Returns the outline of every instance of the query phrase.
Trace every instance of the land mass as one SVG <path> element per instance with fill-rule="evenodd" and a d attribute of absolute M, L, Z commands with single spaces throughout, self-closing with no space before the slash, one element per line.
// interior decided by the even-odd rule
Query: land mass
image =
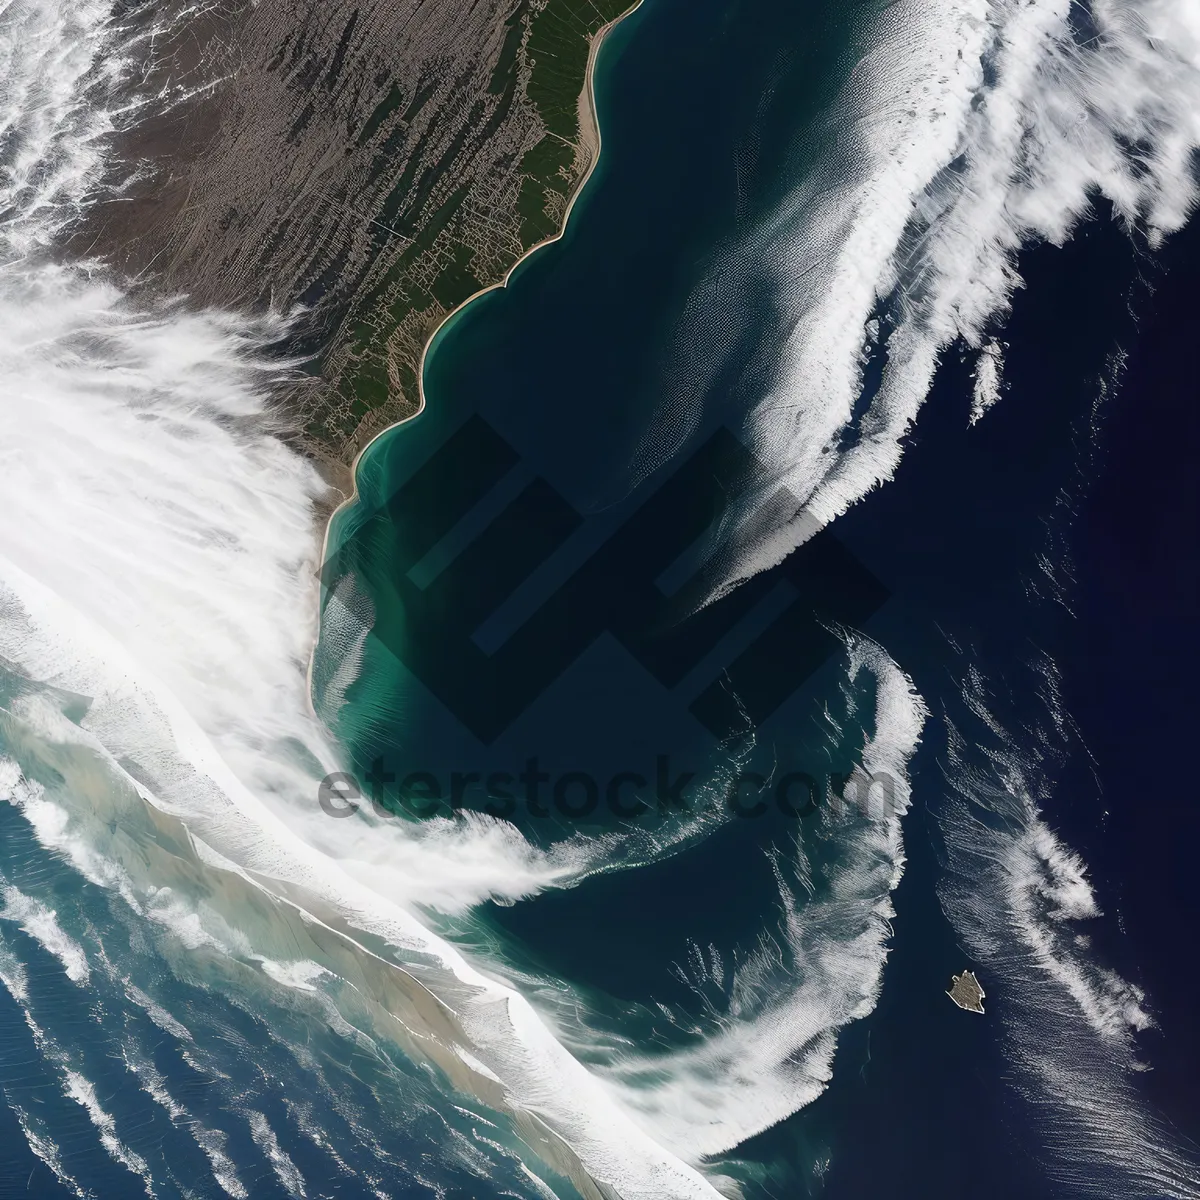
<path fill-rule="evenodd" d="M 981 1014 L 985 1011 L 982 1004 L 985 994 L 973 972 L 965 969 L 959 976 L 952 975 L 951 986 L 947 993 L 957 1006 L 965 1010 Z"/>
<path fill-rule="evenodd" d="M 306 377 L 286 388 L 279 399 L 299 440 L 315 456 L 346 465 L 378 431 L 418 411 L 423 350 L 444 318 L 477 292 L 501 282 L 528 250 L 559 233 L 576 189 L 594 164 L 600 146 L 589 90 L 590 53 L 598 35 L 633 6 L 632 0 L 489 0 L 449 4 L 442 0 L 227 0 L 152 37 L 139 75 L 159 96 L 157 112 L 138 120 L 119 142 L 116 160 L 125 179 L 122 201 L 103 205 L 73 243 L 79 252 L 99 253 L 140 287 L 243 310 L 306 310 L 288 340 L 287 352 L 311 364 Z"/>

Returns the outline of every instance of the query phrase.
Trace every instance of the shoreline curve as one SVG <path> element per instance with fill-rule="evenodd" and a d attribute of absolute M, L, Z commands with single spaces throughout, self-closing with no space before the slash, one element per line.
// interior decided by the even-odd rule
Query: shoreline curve
<path fill-rule="evenodd" d="M 501 280 L 481 288 L 444 315 L 430 333 L 423 346 L 418 369 L 418 406 L 413 413 L 381 429 L 357 452 L 350 467 L 351 491 L 329 514 L 325 521 L 317 568 L 326 561 L 329 538 L 333 523 L 341 512 L 359 501 L 358 471 L 364 457 L 377 441 L 420 416 L 426 406 L 424 375 L 426 360 L 433 343 L 449 322 L 482 296 L 507 286 L 515 271 L 538 251 L 563 239 L 574 207 L 599 163 L 602 151 L 602 136 L 595 94 L 595 71 L 600 51 L 608 34 L 641 7 L 643 0 L 633 0 L 629 8 L 600 28 L 591 38 L 583 94 L 591 127 L 586 133 L 581 127 L 581 137 L 594 136 L 595 149 L 591 161 L 571 192 L 558 229 L 551 235 L 527 249 L 508 269 Z M 320 633 L 320 597 L 318 588 L 317 605 L 317 632 L 309 658 L 306 690 L 309 706 L 316 717 L 312 695 L 312 674 Z"/>

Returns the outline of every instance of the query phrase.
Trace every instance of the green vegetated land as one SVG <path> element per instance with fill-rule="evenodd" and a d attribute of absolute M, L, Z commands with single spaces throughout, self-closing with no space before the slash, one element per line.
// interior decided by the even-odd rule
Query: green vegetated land
<path fill-rule="evenodd" d="M 380 143 L 371 171 L 373 181 L 385 177 L 391 164 L 406 163 L 372 222 L 372 264 L 323 368 L 335 391 L 333 403 L 322 404 L 309 423 L 309 436 L 328 450 L 348 459 L 381 426 L 412 414 L 419 402 L 417 375 L 424 344 L 445 315 L 483 287 L 498 282 L 525 251 L 558 231 L 572 190 L 589 164 L 580 147 L 579 98 L 584 87 L 591 37 L 629 8 L 633 0 L 516 0 L 485 94 L 464 97 L 461 110 L 432 121 L 423 112 L 439 85 L 434 75 L 409 97 L 394 83 L 355 137 L 359 148 Z M 511 150 L 513 128 L 534 131 L 517 151 Z M 443 147 L 448 127 L 456 131 Z"/>

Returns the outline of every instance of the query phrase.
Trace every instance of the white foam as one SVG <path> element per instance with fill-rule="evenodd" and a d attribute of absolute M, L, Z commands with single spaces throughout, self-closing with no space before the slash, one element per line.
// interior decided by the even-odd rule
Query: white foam
<path fill-rule="evenodd" d="M 100 887 L 116 891 L 135 907 L 139 907 L 125 876 L 110 859 L 99 852 L 73 830 L 70 814 L 61 806 L 47 799 L 41 786 L 21 776 L 15 760 L 0 758 L 0 798 L 18 807 L 29 822 L 42 845 L 62 853 L 83 877 Z M 34 712 L 44 715 L 43 706 L 25 704 L 18 700 L 10 706 L 10 712 L 20 712 L 24 715 Z M 71 729 L 71 741 L 79 731 L 59 715 L 57 721 Z M 7 767 L 15 768 L 15 777 L 11 784 L 6 781 L 14 776 L 14 771 L 6 771 Z"/>
<path fill-rule="evenodd" d="M 973 395 L 970 419 L 970 424 L 975 425 L 1000 399 L 1002 386 L 1003 354 L 1000 344 L 996 339 L 991 339 L 981 347 L 976 363 L 973 379 Z"/>
<path fill-rule="evenodd" d="M 278 962 L 262 957 L 258 957 L 259 964 L 264 973 L 285 987 L 305 991 L 313 992 L 317 990 L 313 982 L 327 973 L 324 967 L 309 960 L 297 960 L 289 962 Z"/>
<path fill-rule="evenodd" d="M 226 1152 L 227 1139 L 224 1134 L 210 1129 L 196 1128 L 195 1135 L 197 1142 L 208 1158 L 215 1178 L 221 1188 L 235 1200 L 242 1200 L 250 1194 L 238 1177 L 234 1164 Z"/>
<path fill-rule="evenodd" d="M 214 1177 L 221 1188 L 235 1200 L 244 1200 L 250 1194 L 239 1178 L 234 1164 L 226 1152 L 227 1139 L 224 1134 L 218 1131 L 197 1126 L 194 1130 L 195 1139 L 209 1160 Z"/>
<path fill-rule="evenodd" d="M 1084 10 L 1070 0 L 903 0 L 886 8 L 829 119 L 831 151 L 748 241 L 722 256 L 697 298 L 680 339 L 703 381 L 719 378 L 711 357 L 734 352 L 726 328 L 761 326 L 756 360 L 746 377 L 771 381 L 752 396 L 746 434 L 774 474 L 768 492 L 783 484 L 798 502 L 765 532 L 751 527 L 749 516 L 761 521 L 766 492 L 747 505 L 747 548 L 730 573 L 734 579 L 777 563 L 797 544 L 893 475 L 942 353 L 957 340 L 982 353 L 976 366 L 974 420 L 999 396 L 999 361 L 993 336 L 1021 282 L 1016 265 L 1019 247 L 1038 240 L 1062 245 L 1099 195 L 1108 199 L 1121 220 L 1140 227 L 1154 244 L 1183 225 L 1197 198 L 1190 156 L 1200 144 L 1200 18 L 1190 0 L 1095 0 L 1088 8 L 1095 35 L 1077 39 L 1072 25 Z M 700 422 L 704 393 L 677 389 L 643 453 L 651 467 L 664 460 Z M 871 352 L 879 354 L 883 378 L 864 413 L 855 414 Z M 763 280 L 780 319 L 772 324 L 754 287 Z"/>
<path fill-rule="evenodd" d="M 12 921 L 18 925 L 61 963 L 68 978 L 76 984 L 86 985 L 90 979 L 90 970 L 84 949 L 61 928 L 55 912 L 35 898 L 26 895 L 11 885 L 0 886 L 0 896 L 5 904 L 0 910 L 0 919 Z"/>
<path fill-rule="evenodd" d="M 1048 1172 L 1074 1196 L 1193 1197 L 1200 1195 L 1200 1161 L 1167 1124 L 1151 1112 L 1133 1082 L 1141 1069 L 1136 1037 L 1153 1023 L 1142 991 L 1096 958 L 1084 924 L 1102 916 L 1085 864 L 1050 827 L 1033 797 L 1050 792 L 1044 767 L 1056 765 L 1057 737 L 1043 730 L 1030 730 L 1027 746 L 1019 745 L 990 710 L 984 677 L 973 670 L 963 691 L 967 706 L 990 734 L 975 748 L 951 725 L 948 778 L 955 794 L 940 813 L 949 867 L 938 894 L 988 990 L 990 1010 L 1000 1020 L 1005 1054 L 1046 1140 Z M 1063 713 L 1051 688 L 1049 716 L 1060 737 Z"/>
<path fill-rule="evenodd" d="M 165 1032 L 184 1042 L 190 1042 L 194 1040 L 189 1030 L 161 1006 L 128 979 L 122 979 L 121 982 L 126 993 L 130 1000 L 145 1011 L 153 1023 Z"/>
<path fill-rule="evenodd" d="M 28 976 L 24 965 L 4 942 L 0 936 L 0 982 L 15 1000 L 23 1007 L 27 1004 L 29 998 L 28 989 Z"/>
<path fill-rule="evenodd" d="M 44 1130 L 37 1127 L 36 1118 L 9 1098 L 6 1093 L 10 1108 L 16 1117 L 28 1145 L 33 1154 L 50 1169 L 60 1183 L 81 1200 L 91 1200 L 92 1194 L 84 1189 L 79 1183 L 65 1168 L 62 1161 L 62 1151 L 55 1141 Z"/>
<path fill-rule="evenodd" d="M 870 678 L 875 690 L 875 715 L 860 761 L 864 773 L 895 781 L 889 801 L 865 812 L 846 807 L 825 810 L 826 835 L 837 839 L 838 857 L 821 889 L 795 895 L 808 877 L 803 843 L 774 856 L 775 875 L 786 925 L 781 940 L 767 940 L 736 964 L 725 964 L 715 952 L 693 954 L 693 984 L 710 979 L 728 996 L 727 1006 L 717 1015 L 719 1030 L 690 1048 L 675 1053 L 647 1053 L 629 1047 L 619 1054 L 609 1073 L 625 1104 L 639 1112 L 656 1136 L 694 1161 L 728 1150 L 773 1125 L 820 1095 L 830 1081 L 839 1028 L 869 1014 L 877 1003 L 894 912 L 890 898 L 904 871 L 902 819 L 910 804 L 906 767 L 919 741 L 927 709 L 908 678 L 874 642 L 860 637 L 848 639 L 850 684 Z"/>
<path fill-rule="evenodd" d="M 552 1115 L 555 1126 L 569 1131 L 571 1144 L 598 1175 L 619 1178 L 629 1196 L 712 1195 L 701 1179 L 642 1133 L 593 1077 L 563 1051 L 520 995 L 478 973 L 456 950 L 429 934 L 413 917 L 342 875 L 338 864 L 325 860 L 287 830 L 274 829 L 267 840 L 256 822 L 270 817 L 258 811 L 254 822 L 237 839 L 243 861 L 254 870 L 279 875 L 341 909 L 356 924 L 407 953 L 414 953 L 427 962 L 421 979 L 450 998 L 487 1077 L 500 1077 L 515 1101 Z M 260 961 L 252 941 L 211 908 L 171 888 L 142 884 L 121 889 L 138 911 L 167 928 L 184 946 L 212 949 L 222 955 Z M 216 870 L 237 872 L 254 891 L 262 887 L 230 859 L 204 848 L 196 836 L 190 841 L 197 860 Z M 86 836 L 70 826 L 44 822 L 34 827 L 40 838 L 52 830 L 55 849 L 68 852 Z M 124 871 L 111 866 L 98 870 L 99 878 L 119 878 Z M 124 811 L 119 825 L 132 830 L 136 813 Z M 28 812 L 37 788 L 26 791 L 23 810 Z M 218 820 L 213 828 L 228 839 L 228 825 Z M 73 817 L 76 824 L 94 811 L 91 806 Z M 374 957 L 361 945 L 356 952 L 367 958 Z M 107 811 L 100 810 L 101 825 L 107 827 Z M 203 812 L 192 819 L 203 828 Z M 309 915 L 308 925 L 324 927 Z M 125 861 L 134 866 L 138 855 Z M 90 798 L 99 803 L 99 790 Z"/>
<path fill-rule="evenodd" d="M 330 1142 L 308 1103 L 298 1103 L 285 1096 L 284 1102 L 292 1119 L 301 1132 L 316 1146 L 332 1159 L 344 1175 L 351 1176 L 357 1174 L 345 1161 Z M 333 1106 L 336 1112 L 344 1107 L 335 1101 Z M 375 1183 L 373 1179 L 367 1178 L 364 1182 Z M 353 1122 L 347 1122 L 354 1128 Z"/>
<path fill-rule="evenodd" d="M 147 1196 L 155 1196 L 148 1166 L 144 1159 L 122 1143 L 117 1136 L 115 1120 L 99 1103 L 93 1084 L 77 1071 L 67 1069 L 64 1073 L 63 1088 L 66 1095 L 84 1108 L 99 1136 L 101 1143 L 112 1159 L 140 1178 Z"/>
<path fill-rule="evenodd" d="M 1149 1028 L 1154 1022 L 1143 1006 L 1146 998 L 1140 988 L 1120 978 L 1116 973 L 1089 964 L 1086 958 L 1069 950 L 1071 944 L 1085 950 L 1088 944 L 1067 924 L 1096 918 L 1102 915 L 1080 857 L 1063 845 L 1041 818 L 1027 795 L 1024 830 L 1008 845 L 1004 866 L 1008 878 L 1010 910 L 1026 946 L 1044 971 L 1065 986 L 1094 1032 L 1104 1040 L 1130 1047 L 1132 1034 Z"/>
<path fill-rule="evenodd" d="M 550 1186 L 523 1163 L 518 1164 L 522 1173 L 529 1181 L 539 1195 L 545 1200 L 559 1200 L 557 1195 Z"/>
<path fill-rule="evenodd" d="M 277 1137 L 263 1114 L 252 1110 L 246 1114 L 249 1122 L 252 1136 L 267 1157 L 277 1177 L 289 1195 L 300 1200 L 307 1196 L 303 1177 L 290 1157 L 280 1146 Z"/>
<path fill-rule="evenodd" d="M 0 976 L 21 1009 L 38 1051 L 58 1077 L 63 1093 L 86 1111 L 104 1149 L 112 1159 L 140 1178 L 147 1195 L 154 1196 L 152 1177 L 147 1162 L 121 1141 L 117 1134 L 115 1119 L 100 1104 L 93 1084 L 73 1065 L 74 1057 L 38 1024 L 31 1011 L 27 990 L 22 985 L 25 971 L 16 963 L 18 986 L 14 987 L 12 976 Z M 60 1151 L 47 1131 L 30 1123 L 29 1116 L 18 1106 L 12 1105 L 32 1150 L 78 1196 L 90 1194 L 63 1168 Z M 17 892 L 16 907 L 41 930 L 55 953 L 66 960 L 69 975 L 78 958 L 73 943 L 65 945 L 53 913 Z M 0 966 L 13 957 L 0 942 Z M 9 895 L 16 890 L 5 885 L 6 900 L 12 903 Z M 138 1064 L 131 1063 L 127 1053 L 126 1062 L 137 1072 Z M 148 1072 L 162 1082 L 153 1068 L 147 1067 Z M 75 982 L 88 982 L 90 974 Z M 153 1096 L 155 1089 L 146 1087 Z"/>
<path fill-rule="evenodd" d="M 127 1067 L 137 1078 L 143 1090 L 161 1107 L 166 1111 L 173 1124 L 188 1126 L 195 1123 L 195 1119 L 182 1104 L 175 1100 L 167 1088 L 165 1078 L 142 1051 L 133 1043 L 127 1040 L 122 1052 L 123 1059 Z"/>

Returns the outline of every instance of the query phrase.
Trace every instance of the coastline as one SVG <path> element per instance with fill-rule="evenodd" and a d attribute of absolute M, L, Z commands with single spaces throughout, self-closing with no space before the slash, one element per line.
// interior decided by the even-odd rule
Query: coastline
<path fill-rule="evenodd" d="M 431 331 L 422 349 L 418 371 L 418 406 L 413 413 L 379 430 L 356 454 L 349 468 L 351 491 L 329 513 L 325 519 L 318 559 L 318 571 L 327 558 L 329 537 L 334 522 L 342 511 L 359 501 L 358 472 L 363 459 L 377 441 L 420 416 L 426 407 L 424 373 L 427 356 L 435 341 L 451 321 L 482 296 L 506 287 L 517 269 L 540 250 L 562 239 L 574 208 L 596 168 L 602 152 L 602 135 L 595 95 L 595 71 L 600 51 L 607 35 L 642 6 L 643 0 L 633 0 L 630 7 L 598 30 L 591 39 L 584 87 L 581 93 L 581 109 L 585 108 L 588 121 L 586 128 L 581 118 L 580 136 L 582 144 L 594 147 L 589 164 L 572 190 L 557 231 L 529 248 L 508 268 L 502 279 L 478 290 L 447 313 Z M 310 711 L 316 717 L 312 696 L 312 675 L 320 634 L 320 590 L 318 573 L 317 606 L 317 629 L 308 661 L 306 694 Z"/>
<path fill-rule="evenodd" d="M 418 375 L 418 407 L 414 413 L 381 429 L 356 454 L 350 466 L 351 491 L 325 517 L 318 561 L 315 634 L 306 669 L 305 697 L 310 714 L 320 724 L 313 700 L 313 673 L 320 636 L 320 567 L 326 560 L 333 520 L 359 500 L 358 471 L 365 456 L 378 440 L 420 416 L 426 406 L 424 371 L 430 349 L 451 320 L 482 296 L 507 286 L 515 271 L 536 252 L 562 239 L 575 205 L 596 168 L 602 151 L 602 135 L 595 95 L 595 72 L 599 53 L 608 34 L 640 7 L 644 0 L 633 0 L 631 6 L 596 32 L 591 40 L 584 88 L 580 98 L 580 135 L 582 144 L 592 150 L 589 164 L 572 190 L 557 231 L 531 247 L 512 264 L 501 279 L 477 291 L 446 314 L 430 333 L 421 351 Z M 537 1113 L 507 1102 L 507 1096 L 495 1094 L 491 1080 L 455 1054 L 431 1052 L 426 1044 L 426 1053 L 458 1086 L 511 1115 L 518 1129 L 552 1167 L 568 1177 L 587 1200 L 601 1200 L 601 1188 L 570 1142 Z M 394 973 L 391 980 L 414 1010 L 463 1036 L 453 1013 L 449 1013 L 435 995 L 398 964 L 387 963 Z M 338 929 L 335 922 L 318 922 L 337 938 L 366 953 L 368 960 L 378 959 L 345 929 Z M 385 1016 L 395 1019 L 388 1003 L 379 1004 Z M 284 901 L 298 908 L 295 900 L 284 894 Z"/>

